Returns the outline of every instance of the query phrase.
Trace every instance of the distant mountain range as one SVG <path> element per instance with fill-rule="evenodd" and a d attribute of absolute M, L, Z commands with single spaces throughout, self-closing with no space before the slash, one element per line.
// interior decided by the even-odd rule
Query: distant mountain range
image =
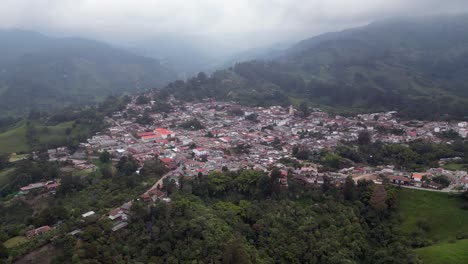
<path fill-rule="evenodd" d="M 125 92 L 132 92 L 145 89 L 163 86 L 172 80 L 176 79 L 176 72 L 164 66 L 157 60 L 135 55 L 129 52 L 96 41 L 79 38 L 52 38 L 34 32 L 19 30 L 0 31 L 0 115 L 16 114 L 23 114 L 32 108 L 43 110 L 59 109 L 64 106 L 75 104 L 86 104 L 96 102 L 106 96 L 111 95 L 119 95 Z"/>
<path fill-rule="evenodd" d="M 252 104 L 285 104 L 306 101 L 313 105 L 330 107 L 347 111 L 397 110 L 408 116 L 420 118 L 466 118 L 468 114 L 468 16 L 450 17 L 402 18 L 376 22 L 366 26 L 322 35 L 304 40 L 286 50 L 270 54 L 265 61 L 252 61 L 241 63 L 225 71 L 217 72 L 209 82 L 210 88 L 199 87 L 191 92 L 194 98 L 205 96 L 222 97 Z M 168 88 L 176 93 L 179 89 L 190 89 L 190 81 L 182 88 L 178 88 L 173 84 Z"/>

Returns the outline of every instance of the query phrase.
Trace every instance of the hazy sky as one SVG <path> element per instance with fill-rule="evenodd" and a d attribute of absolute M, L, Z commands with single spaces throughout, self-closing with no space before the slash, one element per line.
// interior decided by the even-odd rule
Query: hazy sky
<path fill-rule="evenodd" d="M 365 24 L 374 20 L 393 16 L 459 13 L 468 11 L 468 0 L 0 0 L 0 28 L 24 28 L 73 35 L 78 35 L 103 39 L 132 38 L 138 39 L 163 33 L 171 33 L 195 35 L 205 35 L 217 38 L 233 35 L 255 34 L 258 38 L 251 38 L 247 40 L 253 42 L 263 39 L 280 40 L 285 36 L 306 37 L 327 31 Z"/>

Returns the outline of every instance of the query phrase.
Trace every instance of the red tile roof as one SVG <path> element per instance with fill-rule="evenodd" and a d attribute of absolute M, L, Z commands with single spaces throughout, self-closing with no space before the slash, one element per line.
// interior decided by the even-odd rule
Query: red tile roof
<path fill-rule="evenodd" d="M 173 134 L 173 132 L 169 130 L 162 128 L 157 128 L 153 131 L 156 133 L 162 135 L 168 135 Z"/>

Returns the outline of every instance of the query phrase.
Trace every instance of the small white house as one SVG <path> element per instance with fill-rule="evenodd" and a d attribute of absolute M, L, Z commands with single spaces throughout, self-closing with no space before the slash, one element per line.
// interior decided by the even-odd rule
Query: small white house
<path fill-rule="evenodd" d="M 90 211 L 81 215 L 83 216 L 81 217 L 85 218 L 89 217 L 96 214 L 95 213 L 94 211 Z"/>

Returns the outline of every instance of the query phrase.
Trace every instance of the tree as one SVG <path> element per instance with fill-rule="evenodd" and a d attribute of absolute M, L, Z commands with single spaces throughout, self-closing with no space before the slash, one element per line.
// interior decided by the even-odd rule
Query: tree
<path fill-rule="evenodd" d="M 226 174 L 219 172 L 214 171 L 208 174 L 206 178 L 206 188 L 209 194 L 215 197 L 220 196 L 226 192 L 231 186 L 232 182 L 230 178 Z"/>
<path fill-rule="evenodd" d="M 168 172 L 168 169 L 157 157 L 153 159 L 145 161 L 145 162 L 142 169 L 141 168 L 140 174 L 146 178 L 154 178 L 158 179 L 167 172 Z"/>
<path fill-rule="evenodd" d="M 310 115 L 311 112 L 310 111 L 308 104 L 306 102 L 302 102 L 299 106 L 299 109 L 298 109 L 300 113 L 301 117 L 306 118 Z"/>
<path fill-rule="evenodd" d="M 358 136 L 358 140 L 357 141 L 359 145 L 369 145 L 371 142 L 371 137 L 370 133 L 366 130 L 362 130 L 364 131 L 359 132 Z"/>
<path fill-rule="evenodd" d="M 101 167 L 100 170 L 101 174 L 104 179 L 108 179 L 112 178 L 113 172 L 112 174 L 112 170 L 108 167 Z"/>
<path fill-rule="evenodd" d="M 0 243 L 0 259 L 6 259 L 8 256 L 9 255 L 8 250 L 4 245 L 3 243 Z"/>
<path fill-rule="evenodd" d="M 141 96 L 137 97 L 136 102 L 136 104 L 141 105 L 147 104 L 150 103 L 150 98 L 147 97 L 143 95 L 139 95 Z"/>
<path fill-rule="evenodd" d="M 9 161 L 10 155 L 6 153 L 0 153 L 0 169 L 2 169 L 6 167 L 10 164 Z"/>
<path fill-rule="evenodd" d="M 229 242 L 228 243 L 225 248 L 223 254 L 222 259 L 222 263 L 225 264 L 250 264 L 251 262 L 244 246 L 240 241 L 236 239 Z"/>
<path fill-rule="evenodd" d="M 376 185 L 369 201 L 369 204 L 374 210 L 379 211 L 385 211 L 388 207 L 387 202 L 386 204 L 387 198 L 387 194 L 385 189 L 384 186 L 380 185 Z"/>
<path fill-rule="evenodd" d="M 355 199 L 356 197 L 356 185 L 354 181 L 351 176 L 348 176 L 345 181 L 344 187 L 343 190 L 344 198 L 347 200 L 351 201 Z"/>
<path fill-rule="evenodd" d="M 127 156 L 123 156 L 119 161 L 117 165 L 117 168 L 118 170 L 122 175 L 129 176 L 133 173 L 138 169 L 138 165 L 134 159 L 132 155 Z"/>
<path fill-rule="evenodd" d="M 450 181 L 447 176 L 439 175 L 441 176 L 437 176 L 433 178 L 433 181 L 436 183 L 440 184 L 445 188 L 449 186 L 450 185 Z"/>
<path fill-rule="evenodd" d="M 322 164 L 323 165 L 330 168 L 337 169 L 341 168 L 342 163 L 342 159 L 338 154 L 328 153 L 327 155 L 320 160 Z"/>
<path fill-rule="evenodd" d="M 107 163 L 109 162 L 111 157 L 110 153 L 106 150 L 105 150 L 100 154 L 99 159 L 102 163 Z"/>
<path fill-rule="evenodd" d="M 258 115 L 255 113 L 254 113 L 247 115 L 245 118 L 245 119 L 250 121 L 255 122 L 257 121 Z"/>
<path fill-rule="evenodd" d="M 138 117 L 136 121 L 138 123 L 142 125 L 148 125 L 152 124 L 153 120 L 154 121 L 152 117 L 151 117 L 149 112 L 145 111 L 142 116 Z"/>

